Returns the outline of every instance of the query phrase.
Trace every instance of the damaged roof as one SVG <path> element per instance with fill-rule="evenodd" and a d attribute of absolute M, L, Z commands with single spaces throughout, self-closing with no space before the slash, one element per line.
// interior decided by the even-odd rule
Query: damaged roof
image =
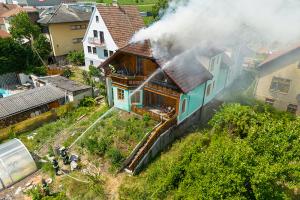
<path fill-rule="evenodd" d="M 33 109 L 38 107 L 55 101 L 61 99 L 65 98 L 65 93 L 61 90 L 58 88 L 49 85 L 47 86 L 40 87 L 16 94 L 7 97 L 1 98 L 0 99 L 0 119 L 1 119 L 20 113 Z"/>
<path fill-rule="evenodd" d="M 206 66 L 200 61 L 202 61 L 201 57 L 214 56 L 222 52 L 223 51 L 217 50 L 212 50 L 206 51 L 200 50 L 196 52 L 188 52 L 184 57 L 184 59 L 181 57 L 173 60 L 169 67 L 163 68 L 166 62 L 162 60 L 156 60 L 153 56 L 151 48 L 151 45 L 149 41 L 145 41 L 144 43 L 140 43 L 130 44 L 120 49 L 99 66 L 105 68 L 114 60 L 114 58 L 123 53 L 128 53 L 147 58 L 152 60 L 157 63 L 159 67 L 161 67 L 167 76 L 180 88 L 182 92 L 187 93 L 191 91 L 201 84 L 213 78 L 213 75 L 208 71 Z M 188 66 L 184 63 L 189 63 L 189 66 Z M 202 52 L 206 52 L 205 54 Z"/>
<path fill-rule="evenodd" d="M 97 5 L 97 9 L 99 12 L 114 41 L 119 48 L 126 46 L 129 42 L 134 34 L 139 30 L 143 28 L 145 25 L 137 7 L 137 6 L 130 5 L 122 6 L 109 6 Z"/>
<path fill-rule="evenodd" d="M 84 90 L 89 89 L 92 87 L 90 86 L 84 85 L 80 83 L 76 82 L 62 76 L 57 75 L 55 76 L 39 77 L 39 81 L 40 80 L 46 83 L 52 84 L 52 85 L 61 89 L 64 90 L 71 92 L 81 91 Z"/>
<path fill-rule="evenodd" d="M 68 23 L 66 22 L 76 22 L 89 21 L 92 13 L 92 9 L 88 10 L 79 9 L 75 6 L 64 4 L 60 4 L 60 5 L 49 9 L 45 14 L 44 13 L 39 21 L 38 19 L 38 23 L 45 24 Z"/>

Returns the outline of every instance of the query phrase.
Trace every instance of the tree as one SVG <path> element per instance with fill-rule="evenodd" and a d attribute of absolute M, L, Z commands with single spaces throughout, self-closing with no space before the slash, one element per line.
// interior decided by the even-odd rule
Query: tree
<path fill-rule="evenodd" d="M 168 0 L 159 0 L 161 1 L 157 1 L 157 3 L 153 6 L 152 10 L 153 16 L 155 19 L 156 20 L 157 20 L 161 17 L 168 6 Z"/>
<path fill-rule="evenodd" d="M 70 52 L 67 56 L 67 58 L 68 62 L 74 65 L 80 66 L 84 65 L 84 52 L 82 51 L 74 51 Z"/>
<path fill-rule="evenodd" d="M 45 61 L 46 60 L 47 60 L 52 50 L 51 51 L 51 46 L 49 41 L 48 40 L 44 35 L 41 34 L 34 40 L 33 45 L 34 51 L 38 51 L 35 53 L 38 53 L 41 59 Z"/>
<path fill-rule="evenodd" d="M 29 17 L 27 13 L 23 12 L 21 12 L 12 18 L 10 22 L 10 33 L 15 40 L 21 41 L 25 39 L 32 43 L 34 39 L 37 39 L 41 33 L 40 29 L 37 25 L 33 24 Z"/>

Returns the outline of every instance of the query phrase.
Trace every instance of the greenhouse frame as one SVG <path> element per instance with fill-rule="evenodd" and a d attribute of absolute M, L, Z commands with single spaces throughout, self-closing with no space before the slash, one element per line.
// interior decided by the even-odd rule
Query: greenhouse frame
<path fill-rule="evenodd" d="M 37 167 L 34 160 L 31 155 L 27 148 L 25 146 L 21 141 L 17 139 L 14 139 L 2 144 L 0 144 L 0 191 L 27 177 L 36 171 L 37 171 Z"/>

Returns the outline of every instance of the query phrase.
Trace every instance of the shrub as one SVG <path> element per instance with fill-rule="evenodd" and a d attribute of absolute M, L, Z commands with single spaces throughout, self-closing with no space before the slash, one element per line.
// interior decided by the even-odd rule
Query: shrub
<path fill-rule="evenodd" d="M 124 157 L 123 156 L 120 151 L 116 148 L 112 147 L 112 148 L 108 150 L 107 155 L 108 157 L 111 161 L 114 166 L 120 166 L 121 163 Z"/>
<path fill-rule="evenodd" d="M 91 107 L 96 105 L 96 100 L 94 98 L 90 97 L 85 97 L 85 98 L 81 100 L 79 106 L 82 107 Z"/>
<path fill-rule="evenodd" d="M 84 65 L 84 52 L 82 51 L 74 51 L 70 52 L 67 56 L 67 61 L 72 64 L 75 65 L 80 66 Z"/>
<path fill-rule="evenodd" d="M 70 68 L 66 68 L 65 70 L 64 68 L 62 75 L 67 78 L 70 78 L 73 74 L 72 70 Z"/>

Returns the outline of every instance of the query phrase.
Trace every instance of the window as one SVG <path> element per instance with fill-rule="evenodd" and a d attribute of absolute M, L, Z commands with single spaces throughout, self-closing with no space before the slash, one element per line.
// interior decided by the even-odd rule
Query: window
<path fill-rule="evenodd" d="M 272 82 L 270 87 L 270 91 L 273 92 L 278 92 L 287 93 L 289 92 L 291 80 L 287 79 L 280 78 L 276 77 L 273 77 Z"/>
<path fill-rule="evenodd" d="M 93 32 L 94 38 L 98 38 L 98 31 L 97 30 L 93 30 Z"/>
<path fill-rule="evenodd" d="M 84 38 L 74 38 L 73 40 L 72 38 L 73 44 L 81 43 L 83 39 Z"/>
<path fill-rule="evenodd" d="M 206 91 L 206 96 L 209 96 L 211 92 L 211 90 L 212 84 L 209 84 Z"/>
<path fill-rule="evenodd" d="M 212 58 L 210 62 L 210 67 L 209 71 L 212 72 L 214 71 L 214 69 L 216 58 Z"/>
<path fill-rule="evenodd" d="M 88 53 L 92 53 L 92 49 L 91 46 L 88 46 Z"/>
<path fill-rule="evenodd" d="M 138 75 L 142 75 L 143 73 L 143 58 L 141 57 L 137 57 L 136 72 Z"/>
<path fill-rule="evenodd" d="M 108 57 L 108 50 L 104 50 L 104 57 Z"/>
<path fill-rule="evenodd" d="M 136 93 L 132 95 L 131 100 L 132 104 L 141 104 L 141 91 L 137 91 Z"/>
<path fill-rule="evenodd" d="M 298 107 L 297 105 L 289 104 L 287 107 L 287 112 L 289 112 L 293 114 L 296 114 Z"/>
<path fill-rule="evenodd" d="M 113 51 L 109 51 L 109 55 L 112 56 L 114 52 Z"/>
<path fill-rule="evenodd" d="M 99 22 L 99 16 L 96 16 L 96 22 Z"/>
<path fill-rule="evenodd" d="M 104 32 L 102 31 L 99 32 L 100 38 L 100 42 L 103 43 L 105 42 L 104 36 Z"/>
<path fill-rule="evenodd" d="M 86 29 L 86 25 L 71 25 L 70 28 L 71 26 L 71 30 L 75 30 Z"/>
<path fill-rule="evenodd" d="M 185 113 L 186 111 L 186 103 L 187 99 L 184 99 L 182 105 L 181 109 L 182 113 Z"/>
<path fill-rule="evenodd" d="M 90 61 L 90 65 L 92 65 L 93 67 L 94 63 L 91 59 Z"/>
<path fill-rule="evenodd" d="M 118 100 L 124 100 L 124 90 L 118 88 L 117 90 L 117 94 Z"/>
<path fill-rule="evenodd" d="M 97 52 L 96 47 L 91 48 L 93 49 L 93 54 L 97 54 Z"/>
<path fill-rule="evenodd" d="M 269 105 L 273 106 L 275 101 L 274 99 L 266 98 L 265 103 Z"/>

